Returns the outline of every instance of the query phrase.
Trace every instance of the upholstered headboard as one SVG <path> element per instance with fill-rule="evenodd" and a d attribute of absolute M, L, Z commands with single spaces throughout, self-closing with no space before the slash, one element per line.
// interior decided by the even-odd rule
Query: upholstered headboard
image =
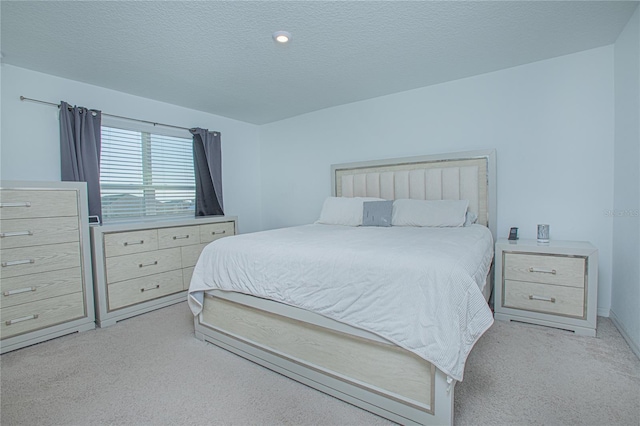
<path fill-rule="evenodd" d="M 496 211 L 495 150 L 488 150 L 403 158 L 333 165 L 332 170 L 332 192 L 333 196 L 356 197 L 377 197 L 390 200 L 407 198 L 432 200 L 449 199 L 469 199 L 469 210 L 478 214 L 478 222 L 490 228 L 495 240 L 496 234 Z"/>

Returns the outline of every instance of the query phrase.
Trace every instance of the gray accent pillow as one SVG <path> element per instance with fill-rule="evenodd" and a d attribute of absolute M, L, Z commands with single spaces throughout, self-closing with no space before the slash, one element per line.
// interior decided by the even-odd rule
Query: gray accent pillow
<path fill-rule="evenodd" d="M 477 223 L 478 215 L 475 213 L 467 210 L 465 218 L 465 222 L 463 226 L 466 227 L 470 226 L 473 224 Z"/>
<path fill-rule="evenodd" d="M 393 200 L 388 200 L 386 201 L 371 201 L 363 203 L 363 219 L 362 226 L 374 226 L 387 227 L 391 226 L 392 220 L 393 204 Z"/>

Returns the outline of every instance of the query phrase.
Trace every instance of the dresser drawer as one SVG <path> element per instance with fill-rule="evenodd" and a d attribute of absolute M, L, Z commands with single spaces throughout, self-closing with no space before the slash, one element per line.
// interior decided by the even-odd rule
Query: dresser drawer
<path fill-rule="evenodd" d="M 167 272 L 135 279 L 119 282 L 108 286 L 108 298 L 109 310 L 113 310 L 143 302 L 178 292 L 183 291 L 183 279 L 181 270 L 175 270 Z"/>
<path fill-rule="evenodd" d="M 559 285 L 584 288 L 585 284 L 585 258 L 580 257 L 550 256 L 506 252 L 504 255 L 504 278 L 507 280 L 515 280 Z"/>
<path fill-rule="evenodd" d="M 583 288 L 569 287 L 530 282 L 505 280 L 504 285 L 504 296 L 503 307 L 567 316 L 579 318 L 583 318 L 585 314 L 585 294 Z"/>
<path fill-rule="evenodd" d="M 83 291 L 82 272 L 80 267 L 74 268 L 10 278 L 2 277 L 0 296 L 1 300 L 0 307 L 4 308 L 62 295 L 79 292 Z"/>
<path fill-rule="evenodd" d="M 199 226 L 183 226 L 185 227 L 162 228 L 158 229 L 158 240 L 160 249 L 185 246 L 191 245 L 199 243 Z"/>
<path fill-rule="evenodd" d="M 8 307 L 4 307 L 0 308 L 1 329 L 2 339 L 4 339 L 24 333 L 59 324 L 86 316 L 85 310 L 83 292 L 77 292 L 72 294 L 45 299 L 29 303 Z"/>
<path fill-rule="evenodd" d="M 77 191 L 71 190 L 18 190 L 2 189 L 0 192 L 0 214 L 3 219 L 20 219 L 59 216 L 78 216 L 78 210 Z"/>
<path fill-rule="evenodd" d="M 119 256 L 156 250 L 158 249 L 158 237 L 156 229 L 133 231 L 104 234 L 104 247 L 105 257 Z"/>
<path fill-rule="evenodd" d="M 204 225 L 200 225 L 200 243 L 208 243 L 223 237 L 234 235 L 235 231 L 235 227 L 234 222 L 221 222 L 217 223 L 213 223 Z"/>
<path fill-rule="evenodd" d="M 0 249 L 1 267 L 0 271 L 3 279 L 12 277 L 77 267 L 81 266 L 80 248 L 78 242 L 60 244 L 8 249 Z"/>
<path fill-rule="evenodd" d="M 190 283 L 195 267 L 190 267 L 186 268 L 183 268 L 182 272 L 183 280 L 183 286 L 184 290 L 188 290 L 190 285 Z"/>
<path fill-rule="evenodd" d="M 181 248 L 182 267 L 191 267 L 195 266 L 200 255 L 202 251 L 207 244 L 197 244 L 199 245 L 187 246 Z"/>
<path fill-rule="evenodd" d="M 171 248 L 173 249 L 158 250 L 150 252 L 138 253 L 130 255 L 111 257 L 106 259 L 106 266 L 107 284 L 160 273 L 176 269 L 181 269 L 181 261 L 180 248 Z"/>
<path fill-rule="evenodd" d="M 78 217 L 56 217 L 54 218 L 26 219 L 4 219 L 0 220 L 0 247 L 4 249 L 70 242 L 75 242 L 79 241 L 78 222 Z"/>

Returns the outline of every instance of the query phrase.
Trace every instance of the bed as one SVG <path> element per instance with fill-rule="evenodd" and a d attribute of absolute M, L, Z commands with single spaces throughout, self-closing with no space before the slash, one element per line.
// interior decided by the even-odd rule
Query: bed
<path fill-rule="evenodd" d="M 326 224 L 314 224 L 223 239 L 206 247 L 196 266 L 189 291 L 189 303 L 195 316 L 195 335 L 199 339 L 210 342 L 307 385 L 401 424 L 453 424 L 454 385 L 463 378 L 465 361 L 473 345 L 494 321 L 488 305 L 491 293 L 493 244 L 495 238 L 495 151 L 490 150 L 335 165 L 331 167 L 332 195 L 341 199 L 367 197 L 389 200 L 468 200 L 468 211 L 477 217 L 476 224 L 451 230 L 402 227 L 351 227 Z M 407 252 L 448 267 L 441 274 L 426 260 L 414 271 L 402 264 Z M 371 292 L 381 276 L 387 279 L 391 280 L 375 289 L 376 298 L 352 286 L 362 282 Z M 390 308 L 402 306 L 407 313 L 384 315 L 384 305 L 372 314 L 368 308 L 386 304 Z M 363 250 L 362 263 L 347 261 L 349 250 Z M 284 251 L 275 254 L 269 246 L 277 237 Z M 381 241 L 391 250 L 380 256 L 374 248 Z M 457 258 L 435 258 L 440 254 L 465 252 Z M 272 282 L 272 287 L 266 289 L 255 284 L 262 280 Z M 420 279 L 430 280 L 428 286 L 413 284 Z M 335 247 L 324 257 L 324 245 Z M 432 241 L 439 249 L 426 245 L 420 241 Z M 350 292 L 345 295 L 337 293 L 345 288 Z M 302 250 L 304 242 L 313 242 Z M 410 250 L 400 244 L 412 244 Z M 273 277 L 282 277 L 277 284 Z"/>

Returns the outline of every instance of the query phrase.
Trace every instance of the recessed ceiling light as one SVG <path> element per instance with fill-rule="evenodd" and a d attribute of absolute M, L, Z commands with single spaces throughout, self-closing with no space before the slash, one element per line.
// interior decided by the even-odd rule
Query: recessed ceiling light
<path fill-rule="evenodd" d="M 291 35 L 289 32 L 285 31 L 277 31 L 273 33 L 273 38 L 276 42 L 281 43 L 286 43 L 290 41 L 291 39 Z"/>

